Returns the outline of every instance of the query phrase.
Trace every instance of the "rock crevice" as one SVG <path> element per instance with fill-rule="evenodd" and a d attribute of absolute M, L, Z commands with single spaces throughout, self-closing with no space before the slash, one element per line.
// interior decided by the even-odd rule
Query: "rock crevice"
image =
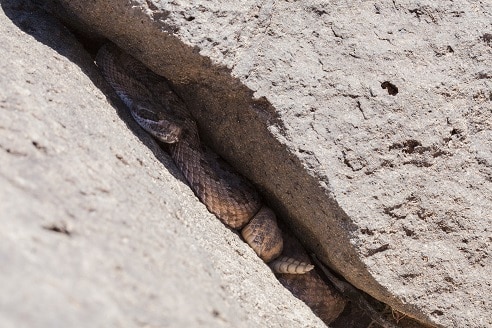
<path fill-rule="evenodd" d="M 490 317 L 484 316 L 491 303 L 491 298 L 479 296 L 492 287 L 483 279 L 490 274 L 490 234 L 492 139 L 491 82 L 487 64 L 491 61 L 489 5 L 482 2 L 412 1 L 382 4 L 372 2 L 339 4 L 316 1 L 303 2 L 251 1 L 236 3 L 221 1 L 195 1 L 163 3 L 155 1 L 93 1 L 89 3 L 67 0 L 59 0 L 58 4 L 76 20 L 79 30 L 86 28 L 114 42 L 170 81 L 193 113 L 205 138 L 212 147 L 258 186 L 271 204 L 308 247 L 355 286 L 403 313 L 431 325 L 480 327 L 492 324 Z"/>

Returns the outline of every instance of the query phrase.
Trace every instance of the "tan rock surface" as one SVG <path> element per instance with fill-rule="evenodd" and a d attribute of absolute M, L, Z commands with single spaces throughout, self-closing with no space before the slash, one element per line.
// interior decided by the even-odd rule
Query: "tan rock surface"
<path fill-rule="evenodd" d="M 441 1 L 345 2 L 307 1 L 303 2 L 255 1 L 230 2 L 220 1 L 96 1 L 86 2 L 59 0 L 70 15 L 69 21 L 80 20 L 76 25 L 107 37 L 129 51 L 156 71 L 172 80 L 177 90 L 193 111 L 206 138 L 226 158 L 259 186 L 270 201 L 311 248 L 355 285 L 396 309 L 428 323 L 449 327 L 486 327 L 492 325 L 491 275 L 492 187 L 492 87 L 490 65 L 492 58 L 491 3 L 482 1 Z"/>
<path fill-rule="evenodd" d="M 292 297 L 278 282 L 270 271 L 238 236 L 225 227 L 196 199 L 167 155 L 136 125 L 118 101 L 112 105 L 103 92 L 110 94 L 90 57 L 65 29 L 50 18 L 33 11 L 15 11 L 12 7 L 25 10 L 14 3 L 3 2 L 0 11 L 0 73 L 0 261 L 0 319 L 2 327 L 288 327 L 294 326 L 325 327 L 302 302 Z"/>

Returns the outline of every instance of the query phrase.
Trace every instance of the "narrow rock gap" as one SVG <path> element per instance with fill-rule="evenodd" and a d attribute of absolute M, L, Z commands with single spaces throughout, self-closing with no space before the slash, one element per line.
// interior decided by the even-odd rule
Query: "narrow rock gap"
<path fill-rule="evenodd" d="M 339 289 L 347 299 L 348 303 L 345 309 L 335 321 L 330 323 L 330 327 L 336 328 L 347 327 L 361 328 L 372 327 L 398 327 L 390 321 L 394 321 L 398 322 L 406 316 L 394 310 L 388 311 L 389 307 L 383 303 L 379 302 L 365 293 L 358 290 L 345 281 L 340 281 L 348 289 Z M 289 234 L 293 232 L 284 221 L 281 225 L 283 230 Z M 332 284 L 329 276 L 325 274 L 325 282 L 330 285 Z M 320 275 L 322 272 L 319 266 L 316 269 Z M 280 281 L 283 282 L 283 275 L 278 275 Z M 160 145 L 167 150 L 165 143 Z M 341 276 L 337 279 L 344 279 Z M 275 205 L 271 207 L 279 207 Z"/>
<path fill-rule="evenodd" d="M 377 327 L 365 314 L 355 307 L 351 306 L 347 306 L 346 310 L 342 314 L 339 319 L 332 324 L 331 327 Z M 94 37 L 90 34 L 85 33 L 75 28 L 70 29 L 93 58 L 103 40 L 101 37 L 97 36 Z M 187 103 L 199 104 L 196 106 L 201 106 L 200 102 L 195 98 L 200 96 L 193 88 L 186 91 L 186 86 L 180 85 L 176 85 L 176 91 L 185 98 L 191 99 Z M 274 208 L 277 208 L 283 214 L 288 215 L 289 209 L 282 205 L 281 201 L 272 196 L 273 197 L 268 197 L 272 203 Z M 369 300 L 382 313 L 385 311 L 384 304 L 380 303 L 375 300 Z M 406 327 L 419 327 L 415 322 L 404 325 Z M 390 314 L 388 317 L 395 317 L 395 313 L 389 310 Z M 268 108 L 265 112 L 270 113 L 275 112 Z M 264 192 L 269 192 L 265 188 L 260 186 L 260 189 L 264 190 Z M 195 113 L 203 108 L 195 108 Z M 268 103 L 266 107 L 270 108 L 271 107 Z M 403 318 L 400 318 L 396 321 L 399 321 Z M 268 113 L 266 117 L 270 117 Z M 208 138 L 213 140 L 215 138 Z"/>
<path fill-rule="evenodd" d="M 384 327 L 393 327 L 392 321 L 394 320 L 394 311 L 387 312 L 390 307 L 380 302 L 361 291 L 357 291 L 360 293 L 360 297 L 365 300 L 370 307 L 375 310 L 380 317 L 384 320 L 388 320 L 387 325 L 385 325 L 383 320 L 380 326 L 367 312 L 367 308 L 362 308 L 349 299 L 347 304 L 344 310 L 336 320 L 329 325 L 330 327 L 337 328 L 347 327 L 362 328 L 373 327 L 371 328 Z M 100 38 L 87 35 L 76 29 L 71 28 L 72 33 L 76 36 L 79 41 L 93 58 L 95 57 L 97 50 L 103 43 L 107 41 Z M 285 222 L 281 224 L 282 230 L 287 231 L 287 233 L 292 234 L 292 230 Z M 161 144 L 164 150 L 168 152 L 167 145 Z M 331 284 L 330 280 L 324 275 L 327 284 Z M 274 112 L 272 109 L 264 109 L 265 105 L 263 105 L 263 110 Z M 315 269 L 322 275 L 322 271 L 318 268 Z M 271 108 L 271 104 L 265 104 L 270 108 Z M 337 279 L 344 279 L 340 275 Z M 402 319 L 405 315 L 400 314 Z M 348 281 L 343 283 L 349 285 Z M 354 286 L 353 291 L 357 290 Z M 391 316 L 387 315 L 391 312 Z M 274 205 L 273 207 L 278 207 Z"/>
<path fill-rule="evenodd" d="M 371 327 L 375 328 L 380 327 L 396 327 L 399 322 L 404 319 L 405 327 L 420 327 L 417 323 L 408 318 L 403 314 L 380 302 L 363 292 L 358 290 L 345 281 L 341 281 L 345 286 L 350 288 L 350 291 L 344 290 L 344 295 L 348 297 L 348 303 L 345 309 L 339 317 L 329 325 L 334 328 L 349 327 L 358 327 L 362 328 Z M 292 234 L 292 230 L 283 223 L 282 229 Z M 330 279 L 326 277 L 326 283 L 331 284 Z M 278 277 L 282 282 L 282 274 Z M 315 269 L 321 273 L 320 268 Z M 166 145 L 161 145 L 166 149 Z M 343 279 L 342 276 L 337 279 Z M 279 207 L 274 205 L 271 207 Z M 88 46 L 89 49 L 93 47 Z"/>

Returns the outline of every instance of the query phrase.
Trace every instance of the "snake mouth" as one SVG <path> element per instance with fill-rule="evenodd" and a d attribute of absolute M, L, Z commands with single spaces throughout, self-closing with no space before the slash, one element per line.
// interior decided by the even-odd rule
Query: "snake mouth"
<path fill-rule="evenodd" d="M 150 131 L 157 139 L 165 143 L 169 143 L 170 144 L 178 142 L 182 133 L 182 128 L 179 126 L 175 124 L 171 123 L 167 121 L 162 120 L 156 123 L 159 124 L 157 125 L 162 126 L 162 129 L 158 131 L 152 130 L 154 131 Z"/>
<path fill-rule="evenodd" d="M 137 105 L 131 107 L 130 110 L 131 114 L 140 126 L 157 139 L 165 143 L 175 143 L 180 140 L 181 135 L 183 130 L 180 124 L 167 119 L 166 118 L 160 119 L 158 117 L 154 112 L 148 109 L 144 106 Z"/>

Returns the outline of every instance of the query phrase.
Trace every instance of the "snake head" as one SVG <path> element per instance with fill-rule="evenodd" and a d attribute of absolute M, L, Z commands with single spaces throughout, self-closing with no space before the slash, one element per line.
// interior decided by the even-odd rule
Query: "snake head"
<path fill-rule="evenodd" d="M 131 113 L 132 115 L 139 125 L 157 139 L 165 143 L 174 143 L 179 141 L 182 131 L 181 125 L 175 120 L 158 115 L 155 110 L 152 110 L 152 106 L 148 104 L 136 104 L 131 107 Z"/>

